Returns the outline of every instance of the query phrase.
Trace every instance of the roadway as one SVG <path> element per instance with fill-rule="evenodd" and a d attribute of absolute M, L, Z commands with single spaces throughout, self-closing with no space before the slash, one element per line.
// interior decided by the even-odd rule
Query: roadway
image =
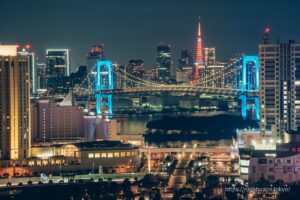
<path fill-rule="evenodd" d="M 231 152 L 231 148 L 229 147 L 205 147 L 187 148 L 166 148 L 147 147 L 142 147 L 141 149 L 140 147 L 140 152 L 144 153 L 148 153 L 150 150 L 150 153 L 193 153 L 197 152 L 201 153 L 205 152 L 206 153 L 229 153 Z"/>
<path fill-rule="evenodd" d="M 3 187 L 7 187 L 8 182 L 12 184 L 12 186 L 18 186 L 19 183 L 22 183 L 24 185 L 28 185 L 28 181 L 31 181 L 34 185 L 40 183 L 38 182 L 46 183 L 44 184 L 49 183 L 49 179 L 53 181 L 53 183 L 58 183 L 61 181 L 64 183 L 68 183 L 68 179 L 68 178 L 64 178 L 61 176 L 54 176 L 50 177 L 44 176 L 43 178 L 41 174 L 41 177 L 24 177 L 4 178 L 0 179 L 0 188 Z M 96 183 L 101 177 L 104 180 L 110 178 L 114 181 L 118 181 L 116 182 L 122 181 L 126 178 L 128 178 L 133 181 L 136 176 L 139 180 L 140 179 L 146 174 L 143 173 L 126 173 L 122 174 L 92 174 L 76 175 L 72 178 L 73 177 L 69 178 L 70 179 L 79 180 L 89 180 L 93 179 Z"/>

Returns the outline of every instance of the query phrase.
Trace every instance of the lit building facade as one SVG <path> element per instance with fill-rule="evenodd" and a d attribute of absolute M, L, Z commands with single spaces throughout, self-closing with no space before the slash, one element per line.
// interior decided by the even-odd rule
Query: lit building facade
<path fill-rule="evenodd" d="M 260 44 L 259 49 L 260 64 L 261 68 L 260 72 L 261 82 L 260 96 L 261 106 L 261 119 L 260 124 L 262 132 L 268 129 L 273 128 L 275 135 L 281 139 L 282 139 L 282 135 L 285 130 L 297 130 L 300 125 L 300 43 L 296 43 L 293 41 L 289 41 L 288 43 Z"/>
<path fill-rule="evenodd" d="M 140 59 L 133 59 L 129 60 L 127 69 L 127 73 L 128 73 L 134 76 L 139 78 L 143 78 L 145 72 L 144 65 L 144 61 Z"/>
<path fill-rule="evenodd" d="M 91 71 L 96 64 L 97 62 L 97 60 L 105 60 L 104 53 L 104 48 L 103 44 L 95 44 L 95 46 L 94 44 L 88 53 L 87 56 L 87 67 L 88 73 L 91 72 Z"/>
<path fill-rule="evenodd" d="M 204 48 L 204 59 L 205 65 L 216 65 L 216 51 L 214 47 L 210 47 L 212 48 Z"/>
<path fill-rule="evenodd" d="M 37 81 L 38 89 L 45 89 L 47 86 L 47 67 L 46 63 L 37 63 L 37 75 L 38 79 Z"/>
<path fill-rule="evenodd" d="M 186 83 L 190 80 L 192 79 L 193 72 L 193 68 L 191 67 L 185 67 L 181 69 L 179 67 L 176 71 L 176 82 L 179 83 Z"/>
<path fill-rule="evenodd" d="M 0 114 L 1 118 L 0 123 L 0 159 L 15 160 L 26 158 L 30 156 L 31 135 L 30 137 L 31 130 L 30 117 L 30 70 L 28 56 L 17 55 L 18 45 L 0 45 Z"/>
<path fill-rule="evenodd" d="M 69 76 L 70 74 L 70 67 L 69 54 L 69 50 L 67 49 L 47 49 L 46 52 L 46 59 L 47 69 L 50 74 L 50 76 L 56 76 L 60 77 L 65 76 Z"/>
<path fill-rule="evenodd" d="M 181 53 L 181 57 L 178 61 L 178 68 L 181 69 L 188 67 L 193 67 L 194 63 L 193 62 L 193 58 L 189 52 L 188 50 L 182 50 Z"/>
<path fill-rule="evenodd" d="M 126 82 L 127 77 L 126 70 L 127 70 L 127 66 L 123 65 L 113 64 L 114 72 L 115 76 L 114 79 L 115 87 L 118 89 L 123 89 L 127 87 L 127 80 Z"/>
<path fill-rule="evenodd" d="M 103 141 L 84 142 L 74 143 L 59 144 L 32 146 L 32 157 L 23 161 L 20 167 L 7 166 L 6 163 L 0 162 L 0 177 L 7 173 L 11 176 L 16 174 L 23 175 L 28 174 L 30 175 L 43 173 L 46 174 L 59 175 L 62 173 L 69 173 L 71 172 L 76 173 L 80 172 L 91 173 L 126 173 L 135 172 L 140 163 L 140 152 L 139 148 L 134 146 L 117 141 Z"/>
<path fill-rule="evenodd" d="M 171 68 L 172 63 L 171 58 L 171 46 L 169 45 L 165 45 L 161 44 L 157 46 L 157 67 L 156 65 L 157 75 L 158 79 L 164 80 L 170 78 Z"/>
<path fill-rule="evenodd" d="M 135 80 L 135 76 L 138 79 L 137 82 L 141 82 L 138 80 L 143 80 L 144 78 L 145 72 L 144 65 L 144 61 L 140 59 L 132 59 L 128 61 L 128 66 L 126 68 L 126 73 L 133 75 L 128 78 Z M 130 82 L 128 86 L 135 86 L 136 84 L 137 83 Z"/>
<path fill-rule="evenodd" d="M 176 70 L 175 75 L 175 79 L 177 83 L 186 83 L 191 80 L 193 79 L 193 67 L 194 65 L 193 58 L 189 52 L 188 50 L 182 50 L 181 52 L 181 56 L 179 60 L 178 61 L 178 67 Z"/>
<path fill-rule="evenodd" d="M 224 65 L 211 65 L 207 66 L 201 66 L 201 68 L 199 68 L 199 76 L 201 85 L 205 86 L 206 87 L 224 87 L 225 83 L 224 70 Z"/>
<path fill-rule="evenodd" d="M 270 150 L 256 150 L 252 151 L 250 160 L 249 165 L 249 180 L 252 184 L 258 181 L 263 177 L 268 181 L 272 183 L 278 180 L 282 180 L 285 184 L 298 183 L 300 180 L 300 147 L 299 143 L 300 141 L 299 132 L 286 132 L 282 135 L 290 137 L 291 141 L 287 143 L 279 144 L 276 145 L 276 149 Z"/>
<path fill-rule="evenodd" d="M 237 143 L 239 150 L 240 160 L 240 174 L 242 179 L 247 180 L 249 179 L 249 169 L 251 156 L 254 149 L 257 150 L 267 150 L 274 151 L 276 148 L 276 141 L 272 134 L 271 130 L 267 132 L 262 136 L 259 129 L 254 129 L 248 128 L 250 129 L 243 129 L 237 130 Z"/>
<path fill-rule="evenodd" d="M 233 58 L 226 62 L 224 62 L 225 69 L 224 67 L 224 69 L 225 79 L 225 87 L 232 88 L 237 88 L 237 79 L 236 75 L 237 65 L 238 58 Z"/>
<path fill-rule="evenodd" d="M 38 72 L 36 64 L 36 60 L 34 52 L 30 52 L 30 45 L 26 45 L 25 48 L 23 48 L 19 51 L 18 52 L 19 55 L 27 56 L 28 58 L 29 65 L 30 71 L 30 94 L 32 95 L 36 94 L 36 90 L 39 88 L 38 83 Z"/>
<path fill-rule="evenodd" d="M 46 60 L 47 74 L 46 85 L 48 90 L 52 89 L 53 94 L 54 93 L 64 93 L 68 92 L 66 88 L 67 77 L 70 75 L 69 49 L 47 49 L 46 52 Z"/>
<path fill-rule="evenodd" d="M 31 109 L 32 139 L 33 142 L 40 142 L 55 141 L 57 142 L 62 141 L 66 141 L 79 140 L 83 138 L 83 112 L 75 106 L 58 106 L 57 104 L 51 103 L 47 100 L 36 100 L 31 103 Z"/>

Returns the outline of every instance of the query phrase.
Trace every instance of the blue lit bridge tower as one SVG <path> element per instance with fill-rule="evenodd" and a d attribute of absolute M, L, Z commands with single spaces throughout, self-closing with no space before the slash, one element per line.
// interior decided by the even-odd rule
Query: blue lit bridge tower
<path fill-rule="evenodd" d="M 245 92 L 258 91 L 260 87 L 259 76 L 259 61 L 258 56 L 251 56 L 245 55 L 240 58 L 237 62 L 237 87 L 241 92 L 241 96 L 240 94 L 239 99 L 241 99 L 242 115 L 243 117 L 247 117 L 247 109 L 248 109 L 252 108 L 254 111 L 255 119 L 259 120 L 260 118 L 260 112 L 259 97 L 248 97 L 244 94 Z"/>
<path fill-rule="evenodd" d="M 112 95 L 110 94 L 103 94 L 103 91 L 108 90 L 114 90 L 113 73 L 112 65 L 111 61 L 98 60 L 96 64 L 94 71 L 93 69 L 94 77 L 94 91 L 96 102 L 96 115 L 106 114 L 111 116 L 112 112 Z"/>

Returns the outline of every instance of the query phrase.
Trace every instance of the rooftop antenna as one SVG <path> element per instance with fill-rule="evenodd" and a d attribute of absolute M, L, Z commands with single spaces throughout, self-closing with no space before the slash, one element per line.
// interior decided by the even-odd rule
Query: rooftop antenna
<path fill-rule="evenodd" d="M 268 27 L 266 27 L 264 31 L 264 32 L 262 40 L 263 45 L 264 44 L 268 44 L 269 40 L 269 38 L 270 28 Z"/>

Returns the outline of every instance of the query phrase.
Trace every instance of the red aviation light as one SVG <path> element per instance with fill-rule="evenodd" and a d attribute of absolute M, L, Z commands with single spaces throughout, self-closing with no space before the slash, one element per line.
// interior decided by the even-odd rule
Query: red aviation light
<path fill-rule="evenodd" d="M 266 26 L 265 33 L 269 33 L 270 31 L 270 29 L 271 28 L 267 27 Z"/>

